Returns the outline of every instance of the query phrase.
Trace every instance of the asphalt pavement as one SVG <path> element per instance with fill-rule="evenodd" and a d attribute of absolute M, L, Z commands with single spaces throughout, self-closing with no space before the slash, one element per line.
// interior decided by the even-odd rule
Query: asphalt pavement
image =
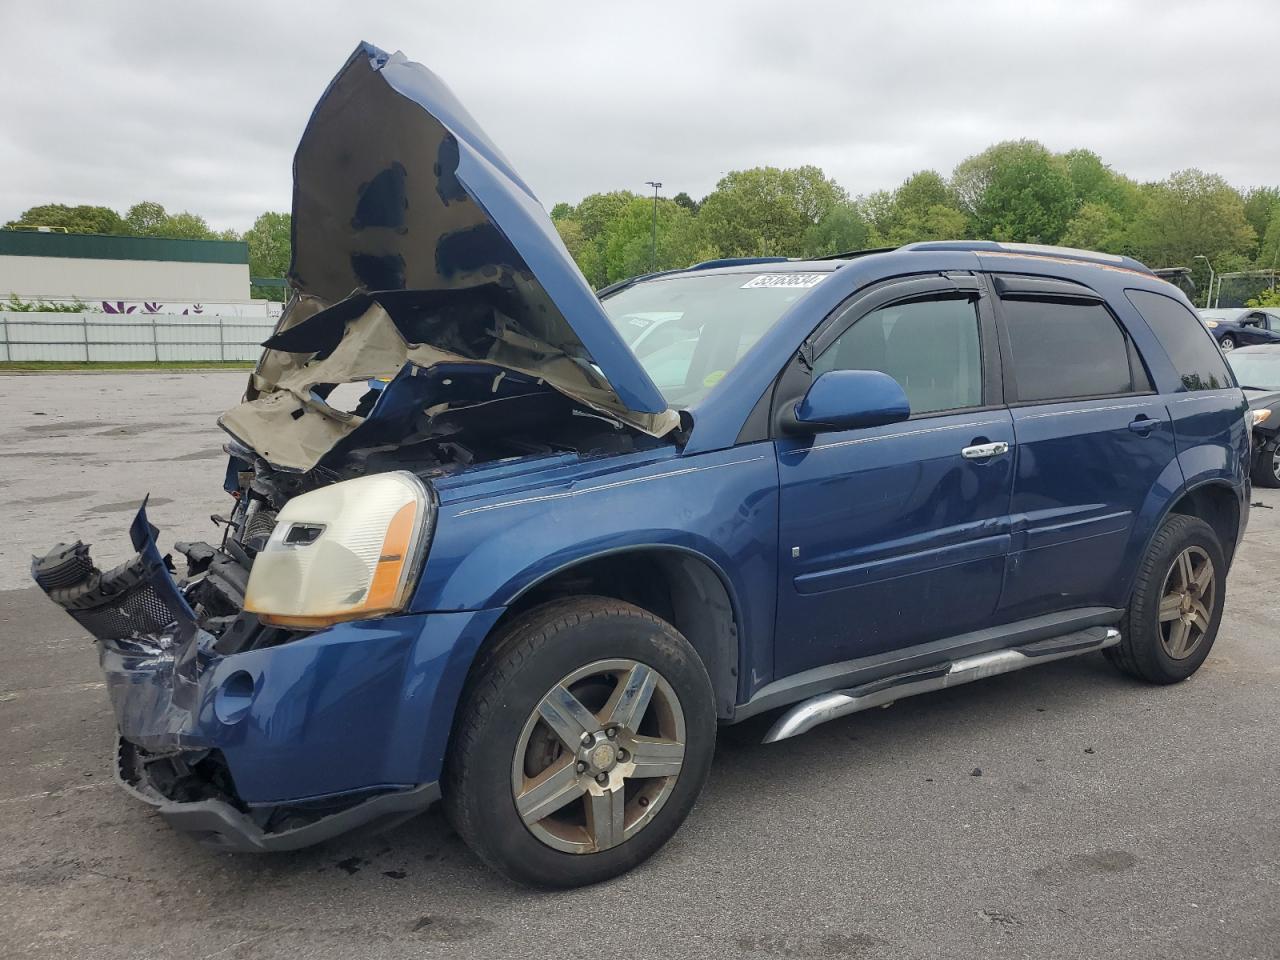
<path fill-rule="evenodd" d="M 383 835 L 341 839 L 294 854 L 247 856 L 211 853 L 176 834 L 111 780 L 112 720 L 93 648 L 81 629 L 27 584 L 28 555 L 64 538 L 92 541 L 101 560 L 129 555 L 126 528 L 138 501 L 149 491 L 163 542 L 211 537 L 209 513 L 225 508 L 217 413 L 237 400 L 245 373 L 0 376 L 0 487 L 5 499 L 0 567 L 0 955 L 29 959 L 479 957 L 809 958 L 1022 957 L 1280 958 L 1280 659 L 1275 578 L 1280 549 L 1280 491 L 1257 491 L 1249 532 L 1229 579 L 1225 619 L 1214 650 L 1197 677 L 1175 687 L 1155 688 L 1120 677 L 1098 654 L 1002 676 L 832 722 L 796 739 L 765 747 L 738 733 L 722 737 L 708 789 L 685 826 L 651 862 L 624 878 L 587 890 L 546 894 L 516 887 L 491 874 L 470 855 L 436 810 Z"/>

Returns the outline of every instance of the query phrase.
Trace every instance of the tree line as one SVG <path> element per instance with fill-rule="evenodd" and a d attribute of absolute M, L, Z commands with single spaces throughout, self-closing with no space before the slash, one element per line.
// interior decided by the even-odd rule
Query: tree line
<path fill-rule="evenodd" d="M 160 203 L 143 201 L 132 205 L 123 215 L 109 207 L 97 205 L 42 204 L 27 209 L 17 219 L 4 223 L 4 229 L 27 227 L 51 227 L 64 229 L 69 233 L 83 233 L 176 239 L 215 239 L 247 242 L 250 276 L 275 279 L 284 277 L 290 263 L 291 217 L 288 213 L 265 212 L 258 216 L 251 227 L 242 233 L 232 229 L 214 231 L 202 216 L 188 212 L 168 213 Z M 253 286 L 250 295 L 256 298 L 283 300 L 284 291 L 278 288 Z"/>
<path fill-rule="evenodd" d="M 1115 171 L 1094 152 L 1082 149 L 1056 154 L 1034 140 L 1000 142 L 958 164 L 948 177 L 932 169 L 912 173 L 897 189 L 854 196 L 815 165 L 788 169 L 765 167 L 729 172 L 701 202 L 684 194 L 658 199 L 656 252 L 651 235 L 655 198 L 625 191 L 592 194 L 576 204 L 558 203 L 550 212 L 563 240 L 589 281 L 597 287 L 652 269 L 670 269 L 717 257 L 758 256 L 815 257 L 926 240 L 979 239 L 1064 245 L 1132 256 L 1152 266 L 1191 266 L 1202 289 L 1208 272 L 1201 254 L 1220 272 L 1280 266 L 1280 185 L 1237 189 L 1220 176 L 1195 169 L 1181 170 L 1158 182 L 1139 183 Z"/>
<path fill-rule="evenodd" d="M 1217 272 L 1280 267 L 1280 186 L 1233 187 L 1221 176 L 1195 169 L 1181 170 L 1160 181 L 1140 183 L 1112 169 L 1095 152 L 1079 149 L 1056 154 L 1034 140 L 1000 142 L 959 163 L 948 177 L 933 169 L 914 172 L 897 189 L 854 196 L 816 166 L 751 168 L 727 173 L 710 194 L 696 201 L 686 193 L 656 199 L 656 245 L 653 238 L 654 198 L 625 190 L 591 194 L 575 204 L 556 203 L 550 214 L 565 244 L 590 283 L 596 287 L 655 269 L 670 269 L 721 257 L 754 256 L 814 257 L 925 240 L 980 239 L 1065 245 L 1132 256 L 1154 267 L 1191 266 L 1201 290 L 1207 277 L 1206 256 Z M 187 212 L 170 214 L 158 203 L 142 201 L 121 214 L 107 207 L 49 204 L 33 207 L 5 226 L 58 226 L 76 232 L 246 241 L 252 277 L 283 277 L 290 261 L 290 217 L 287 213 L 263 212 L 246 232 L 212 230 L 201 216 Z M 255 289 L 254 296 L 280 296 L 280 291 Z"/>

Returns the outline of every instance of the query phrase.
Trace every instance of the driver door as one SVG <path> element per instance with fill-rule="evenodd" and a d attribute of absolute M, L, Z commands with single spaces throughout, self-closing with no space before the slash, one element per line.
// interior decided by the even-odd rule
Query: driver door
<path fill-rule="evenodd" d="M 1009 546 L 1014 434 L 1011 415 L 1003 405 L 994 322 L 977 278 L 965 275 L 893 282 L 873 289 L 818 329 L 779 380 L 774 413 L 801 396 L 815 377 L 831 369 L 863 369 L 884 371 L 902 385 L 913 410 L 908 422 L 795 437 L 774 432 L 780 479 L 780 545 L 775 675 L 780 678 L 814 667 L 865 657 L 989 626 L 997 610 Z"/>

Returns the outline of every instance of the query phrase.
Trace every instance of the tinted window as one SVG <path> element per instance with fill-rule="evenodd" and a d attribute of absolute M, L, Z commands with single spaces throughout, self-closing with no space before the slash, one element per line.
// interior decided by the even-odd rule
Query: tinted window
<path fill-rule="evenodd" d="M 1169 356 L 1187 390 L 1216 389 L 1232 385 L 1225 362 L 1211 335 L 1197 316 L 1174 299 L 1148 291 L 1130 290 L 1125 294 L 1143 317 Z"/>
<path fill-rule="evenodd" d="M 913 415 L 982 405 L 981 354 L 975 301 L 951 298 L 915 301 L 880 308 L 859 319 L 825 349 L 815 362 L 814 374 L 836 369 L 878 370 L 891 376 L 904 387 Z"/>
<path fill-rule="evenodd" d="M 1129 392 L 1134 388 L 1127 342 L 1115 319 L 1101 304 L 1092 302 L 1006 299 L 1002 304 L 1011 350 L 1011 366 L 1019 401 L 1033 401 L 1107 395 Z"/>

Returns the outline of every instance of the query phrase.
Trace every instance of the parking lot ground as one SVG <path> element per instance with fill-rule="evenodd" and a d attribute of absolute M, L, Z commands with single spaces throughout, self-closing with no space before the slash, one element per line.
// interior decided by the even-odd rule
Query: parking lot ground
<path fill-rule="evenodd" d="M 137 500 L 150 490 L 164 542 L 209 535 L 208 513 L 222 507 L 220 438 L 213 416 L 238 398 L 244 373 L 0 377 L 0 489 L 5 497 L 0 582 L 0 955 L 28 958 L 122 958 L 581 957 L 711 958 L 1014 957 L 1274 958 L 1280 955 L 1280 660 L 1276 572 L 1280 565 L 1280 491 L 1257 491 L 1248 535 L 1230 577 L 1225 619 L 1213 653 L 1196 677 L 1177 687 L 1155 688 L 1122 678 L 1097 654 L 1002 676 L 833 722 L 768 748 L 735 735 L 722 737 L 708 790 L 683 829 L 649 864 L 625 877 L 589 890 L 545 894 L 514 887 L 482 868 L 435 811 L 383 835 L 346 838 L 293 854 L 259 857 L 212 853 L 173 833 L 144 806 L 125 796 L 111 780 L 112 722 L 93 648 L 77 625 L 26 584 L 27 554 L 76 535 L 128 555 L 126 528 Z"/>

